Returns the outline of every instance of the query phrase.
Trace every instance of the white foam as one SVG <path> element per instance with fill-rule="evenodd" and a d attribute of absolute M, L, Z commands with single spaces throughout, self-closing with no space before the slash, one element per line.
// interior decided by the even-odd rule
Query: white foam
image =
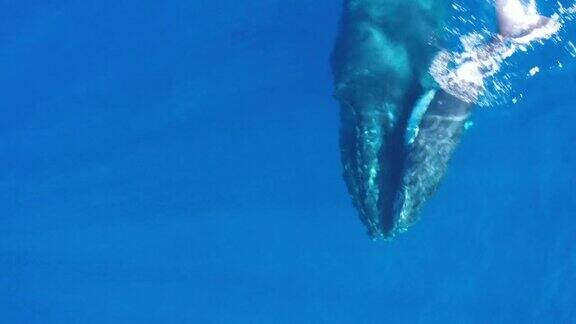
<path fill-rule="evenodd" d="M 566 22 L 572 20 L 576 14 L 576 4 L 566 8 L 560 6 L 557 12 L 544 24 L 533 29 L 530 33 L 514 38 L 504 38 L 484 29 L 461 36 L 455 28 L 447 31 L 460 39 L 461 49 L 454 51 L 443 50 L 439 52 L 431 64 L 430 73 L 443 90 L 467 102 L 474 103 L 485 106 L 489 106 L 501 101 L 511 92 L 512 86 L 511 81 L 514 77 L 513 73 L 503 74 L 498 74 L 507 63 L 507 59 L 518 52 L 529 52 L 535 44 L 540 44 L 544 40 L 552 38 L 555 44 L 563 44 L 564 48 L 574 57 L 576 57 L 576 46 L 570 41 L 563 42 L 558 32 Z M 526 76 L 531 77 L 540 72 L 540 67 L 533 67 Z M 554 64 L 562 68 L 562 64 L 555 60 Z M 458 11 L 462 11 L 458 5 Z"/>

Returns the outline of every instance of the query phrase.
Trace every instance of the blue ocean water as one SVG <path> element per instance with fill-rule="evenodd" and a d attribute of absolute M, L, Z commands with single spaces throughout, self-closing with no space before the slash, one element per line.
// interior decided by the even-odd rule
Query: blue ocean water
<path fill-rule="evenodd" d="M 338 106 L 332 98 L 332 80 L 328 62 L 341 8 L 341 1 L 108 1 L 4 1 L 0 1 L 0 86 L 0 166 L 0 323 L 568 323 L 576 321 L 576 192 L 576 161 L 573 98 L 576 81 L 576 62 L 557 46 L 543 46 L 518 58 L 518 64 L 547 66 L 562 59 L 563 69 L 546 69 L 532 78 L 517 81 L 523 100 L 475 111 L 474 126 L 466 133 L 437 196 L 427 205 L 417 226 L 391 242 L 371 242 L 356 215 L 342 179 L 338 143 Z M 568 39 L 576 35 L 573 27 L 565 26 Z"/>

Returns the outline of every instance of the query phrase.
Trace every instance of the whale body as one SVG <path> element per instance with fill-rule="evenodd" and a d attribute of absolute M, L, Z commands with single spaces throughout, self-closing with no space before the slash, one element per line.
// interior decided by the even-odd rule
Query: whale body
<path fill-rule="evenodd" d="M 406 149 L 405 145 L 406 129 L 413 107 L 421 96 L 432 88 L 428 73 L 428 67 L 436 51 L 432 44 L 442 28 L 448 3 L 444 1 L 416 0 L 357 0 L 345 2 L 339 34 L 333 53 L 332 62 L 334 77 L 335 95 L 341 106 L 341 125 L 340 144 L 344 178 L 353 202 L 370 236 L 378 239 L 392 236 L 395 227 L 394 212 L 394 201 L 401 183 Z"/>
<path fill-rule="evenodd" d="M 389 239 L 406 230 L 415 223 L 425 202 L 434 195 L 446 171 L 450 160 L 464 132 L 465 125 L 473 110 L 475 98 L 481 93 L 486 62 L 498 64 L 514 52 L 515 47 L 505 40 L 512 40 L 515 45 L 548 38 L 560 28 L 553 20 L 538 15 L 534 0 L 495 0 L 500 35 L 476 53 L 477 60 L 461 65 L 445 84 L 431 82 L 429 71 L 431 62 L 438 49 L 433 45 L 442 29 L 449 2 L 442 0 L 347 0 L 345 4 L 338 38 L 333 52 L 332 65 L 334 76 L 335 96 L 340 103 L 341 126 L 340 141 L 343 175 L 354 205 L 370 236 L 376 239 Z"/>

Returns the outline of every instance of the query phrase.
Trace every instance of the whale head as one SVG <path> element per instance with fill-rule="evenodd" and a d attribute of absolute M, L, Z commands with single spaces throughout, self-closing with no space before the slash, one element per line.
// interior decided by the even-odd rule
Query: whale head
<path fill-rule="evenodd" d="M 427 90 L 428 66 L 436 51 L 433 41 L 443 26 L 447 2 L 442 0 L 346 0 L 339 33 L 333 53 L 332 62 L 334 77 L 335 96 L 341 105 L 341 130 L 340 141 L 343 175 L 353 202 L 371 237 L 378 238 L 388 238 L 395 235 L 397 218 L 394 214 L 394 198 L 401 184 L 401 176 L 404 159 L 406 129 L 414 104 Z"/>

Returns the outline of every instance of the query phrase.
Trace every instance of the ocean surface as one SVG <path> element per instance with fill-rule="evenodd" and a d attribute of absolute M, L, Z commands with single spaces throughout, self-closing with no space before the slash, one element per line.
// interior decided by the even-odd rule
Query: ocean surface
<path fill-rule="evenodd" d="M 541 73 L 514 79 L 514 90 L 504 102 L 478 108 L 438 193 L 427 205 L 417 226 L 391 242 L 371 242 L 350 202 L 342 176 L 338 143 L 338 106 L 333 97 L 329 57 L 337 30 L 342 1 L 246 1 L 170 0 L 164 1 L 102 0 L 20 1 L 2 0 L 0 6 L 0 320 L 1 324 L 99 323 L 576 323 L 576 134 L 575 127 L 576 63 L 565 42 L 576 38 L 576 29 L 567 21 L 560 43 L 543 45 L 512 59 L 522 77 L 535 65 Z M 549 14 L 556 6 L 553 0 L 540 5 Z M 521 92 L 521 100 L 511 100 Z"/>

